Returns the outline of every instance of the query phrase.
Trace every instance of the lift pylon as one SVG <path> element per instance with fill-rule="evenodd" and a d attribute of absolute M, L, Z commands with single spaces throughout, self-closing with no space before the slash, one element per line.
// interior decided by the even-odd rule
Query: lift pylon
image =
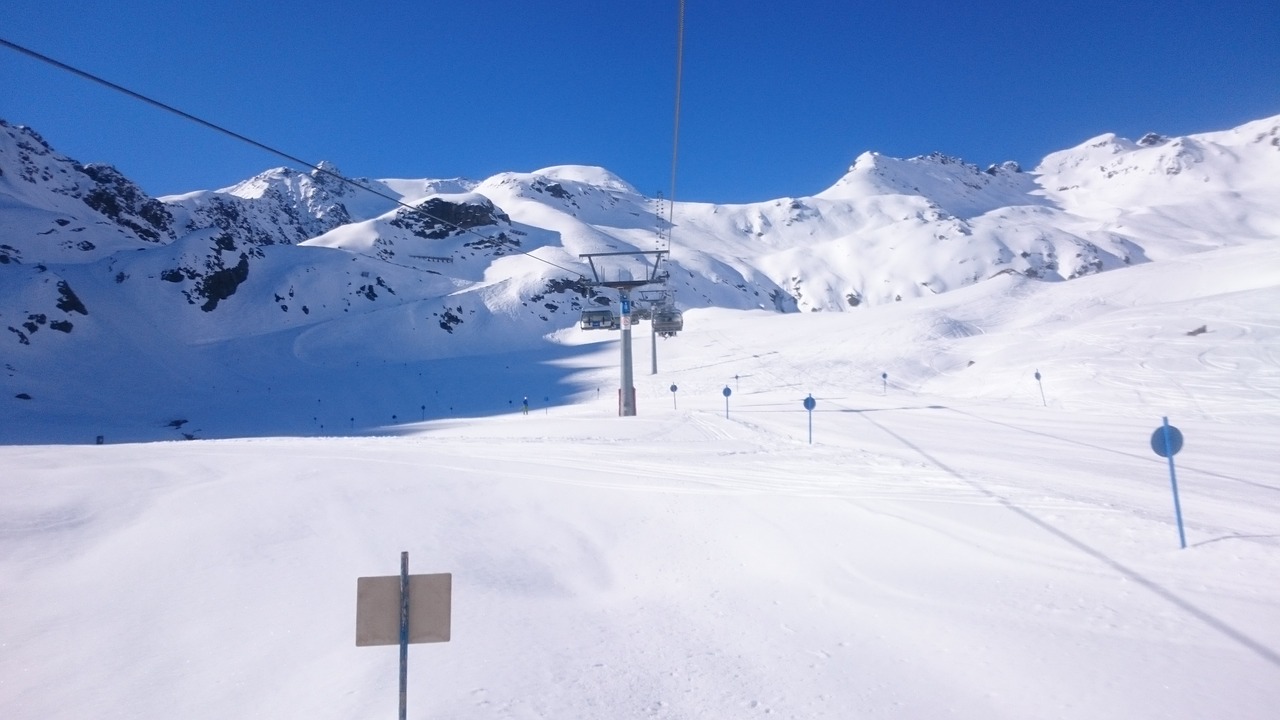
<path fill-rule="evenodd" d="M 621 373 L 619 393 L 619 416 L 636 416 L 635 390 L 633 376 L 632 341 L 631 330 L 633 318 L 631 292 L 647 286 L 664 284 L 668 276 L 661 269 L 661 262 L 668 253 L 664 250 L 651 251 L 628 251 L 601 253 L 586 253 L 579 256 L 586 259 L 593 273 L 595 286 L 612 288 L 619 293 L 619 312 L 617 325 L 621 330 Z M 640 278 L 635 278 L 636 264 L 643 264 L 644 268 Z M 599 311 L 585 311 L 583 319 L 583 327 L 587 325 L 586 313 Z M 632 258 L 631 263 L 623 263 L 622 259 L 628 257 Z M 609 269 L 614 270 L 613 279 L 609 278 Z"/>

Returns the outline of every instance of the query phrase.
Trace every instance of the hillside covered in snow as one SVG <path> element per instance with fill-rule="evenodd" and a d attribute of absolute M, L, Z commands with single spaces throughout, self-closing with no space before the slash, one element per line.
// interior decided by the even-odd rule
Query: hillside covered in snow
<path fill-rule="evenodd" d="M 87 406 L 106 415 L 133 411 L 106 403 L 103 387 L 126 388 L 137 401 L 138 424 L 153 424 L 168 413 L 161 398 L 180 397 L 192 408 L 246 404 L 298 372 L 323 373 L 332 394 L 381 366 L 459 362 L 468 356 L 535 349 L 562 342 L 584 309 L 614 306 L 615 296 L 594 286 L 582 253 L 641 251 L 670 248 L 669 285 L 681 309 L 849 312 L 941 294 L 1008 276 L 1052 283 L 1209 250 L 1280 241 L 1280 119 L 1279 115 L 1220 132 L 1172 138 L 1151 134 L 1136 141 L 1105 135 L 1049 156 L 1032 171 L 1007 163 L 984 169 L 938 153 L 903 160 L 865 152 L 830 188 L 816 195 L 736 206 L 681 202 L 670 208 L 600 167 L 563 166 L 484 179 L 360 179 L 345 184 L 326 163 L 320 172 L 276 168 L 228 188 L 153 199 L 108 165 L 84 164 L 60 154 L 32 129 L 0 123 L 0 375 L 0 404 L 25 417 L 82 417 Z M 253 373 L 236 369 L 252 359 Z"/>

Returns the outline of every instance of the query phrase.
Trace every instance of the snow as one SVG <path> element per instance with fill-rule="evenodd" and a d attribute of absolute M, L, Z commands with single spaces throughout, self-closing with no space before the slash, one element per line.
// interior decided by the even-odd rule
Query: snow
<path fill-rule="evenodd" d="M 620 177 L 604 168 L 596 166 L 568 165 L 561 165 L 536 170 L 533 174 L 537 176 L 542 176 L 555 181 L 587 185 L 611 191 L 633 195 L 640 195 L 639 191 L 633 186 Z"/>
<path fill-rule="evenodd" d="M 1274 240 L 1241 244 L 1052 284 L 1010 274 L 940 295 L 837 313 L 784 314 L 716 308 L 687 310 L 685 333 L 658 343 L 659 373 L 650 375 L 646 325 L 636 328 L 635 359 L 639 417 L 616 417 L 617 334 L 560 329 L 531 344 L 512 326 L 468 335 L 466 358 L 416 337 L 405 303 L 288 332 L 219 338 L 163 351 L 136 327 L 117 373 L 156 376 L 158 387 L 187 387 L 163 375 L 199 374 L 182 397 L 128 395 L 135 382 L 105 378 L 93 399 L 64 398 L 61 413 L 11 403 L 6 441 L 78 443 L 0 445 L 0 704 L 6 718 L 388 718 L 397 706 L 396 650 L 354 647 L 355 577 L 396 573 L 400 551 L 409 551 L 411 573 L 453 572 L 452 641 L 410 648 L 408 710 L 413 717 L 584 718 L 1271 718 L 1280 702 L 1280 443 L 1280 247 Z M 1147 444 L 1164 415 L 1187 437 L 1176 462 L 1188 547 L 1179 549 L 1167 465 Z M 180 413 L 204 441 L 133 443 Z M 801 399 L 815 396 L 812 445 Z"/>

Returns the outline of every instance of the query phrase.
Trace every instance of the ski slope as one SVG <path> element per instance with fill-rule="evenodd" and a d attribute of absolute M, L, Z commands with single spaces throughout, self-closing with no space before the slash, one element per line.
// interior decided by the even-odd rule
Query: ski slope
<path fill-rule="evenodd" d="M 396 650 L 354 647 L 355 577 L 396 573 L 400 551 L 409 551 L 411 573 L 453 572 L 452 642 L 410 648 L 409 712 L 412 717 L 519 718 L 1272 718 L 1280 702 L 1280 307 L 1280 256 L 1274 243 L 1252 243 L 1052 284 L 1010 276 L 945 294 L 848 313 L 781 314 L 708 309 L 686 312 L 686 332 L 658 344 L 658 373 L 651 376 L 645 324 L 634 341 L 639 417 L 616 418 L 617 335 L 561 330 L 536 349 L 493 347 L 465 358 L 364 364 L 288 334 L 260 346 L 221 340 L 184 351 L 236 401 L 185 397 L 190 423 L 214 441 L 119 443 L 168 417 L 170 398 L 130 399 L 123 418 L 33 415 L 17 419 L 42 438 L 106 428 L 107 445 L 0 445 L 0 712 L 7 718 L 385 718 L 397 711 Z M 1176 460 L 1188 548 L 1179 549 L 1167 464 L 1147 444 L 1163 415 L 1182 430 L 1187 444 Z M 802 398 L 815 396 L 812 445 Z"/>

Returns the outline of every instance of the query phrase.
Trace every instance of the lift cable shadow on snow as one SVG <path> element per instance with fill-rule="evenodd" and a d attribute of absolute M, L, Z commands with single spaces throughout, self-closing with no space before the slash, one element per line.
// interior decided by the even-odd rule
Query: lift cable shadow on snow
<path fill-rule="evenodd" d="M 1246 535 L 1240 534 L 1234 534 L 1189 544 L 1189 547 L 1199 547 L 1229 540 L 1249 539 L 1258 540 L 1280 540 L 1280 534 L 1250 534 Z"/>
<path fill-rule="evenodd" d="M 951 468 L 909 440 L 878 422 L 868 415 L 862 414 L 866 421 L 914 451 L 935 466 L 1017 514 L 1084 553 L 1096 559 L 1235 641 L 1244 646 L 1274 666 L 1280 667 L 1280 654 L 1206 612 L 1182 599 L 1165 588 L 1041 519 Z"/>
<path fill-rule="evenodd" d="M 950 410 L 947 406 L 933 405 L 924 406 L 915 406 L 883 407 L 875 408 L 859 408 L 857 409 L 843 408 L 837 412 L 858 414 L 884 412 L 905 411 L 930 410 Z"/>
<path fill-rule="evenodd" d="M 1114 449 L 1019 426 L 984 417 L 973 413 L 948 407 L 943 409 L 972 418 L 1035 435 L 1074 444 L 1147 462 L 1152 462 L 1151 456 Z M 1263 489 L 1280 492 L 1280 487 L 1223 474 L 1190 466 L 1180 462 L 1179 467 L 1183 469 L 1192 471 L 1216 478 L 1240 483 Z M 1153 462 L 1164 463 L 1158 459 Z"/>

